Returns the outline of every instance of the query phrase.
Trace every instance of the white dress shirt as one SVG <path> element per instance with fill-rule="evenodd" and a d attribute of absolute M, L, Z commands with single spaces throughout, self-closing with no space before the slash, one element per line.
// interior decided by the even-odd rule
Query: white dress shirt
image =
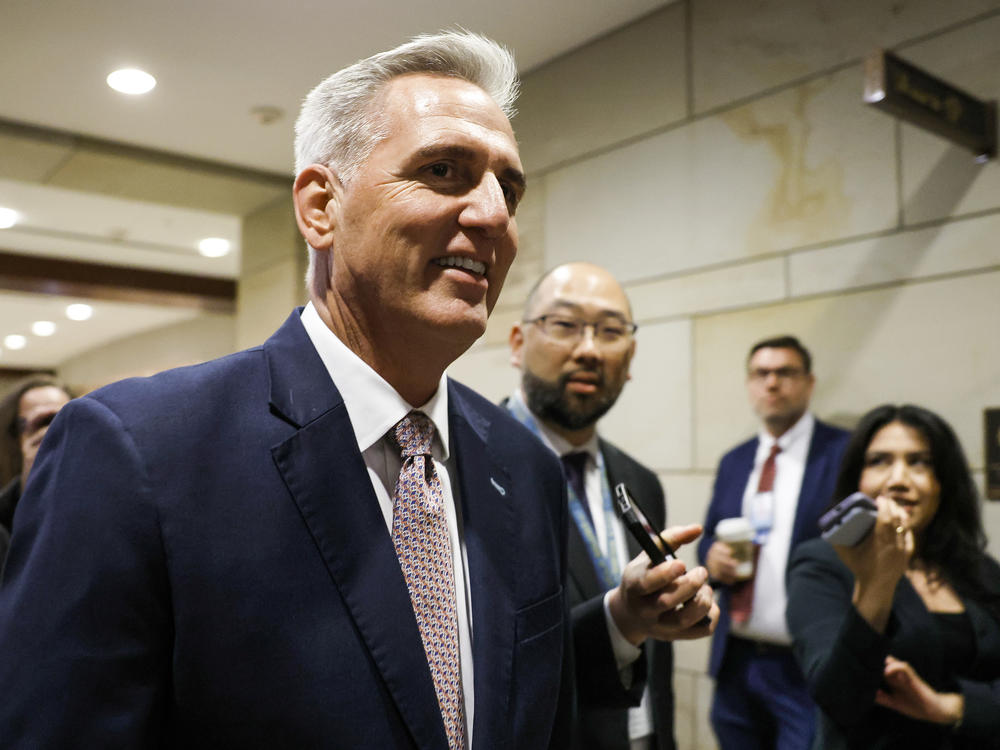
<path fill-rule="evenodd" d="M 464 696 L 467 744 L 471 747 L 474 707 L 471 607 L 467 554 L 465 548 L 457 481 L 457 467 L 449 449 L 449 432 L 447 378 L 443 374 L 435 395 L 425 405 L 411 406 L 390 385 L 341 341 L 324 323 L 310 301 L 299 318 L 344 401 L 354 433 L 389 533 L 392 527 L 393 494 L 402 463 L 399 449 L 388 435 L 389 431 L 412 410 L 417 409 L 427 415 L 436 427 L 432 448 L 432 460 L 441 483 L 452 550 L 458 625 L 460 664 Z"/>
<path fill-rule="evenodd" d="M 782 449 L 776 456 L 773 492 L 773 521 L 770 533 L 760 549 L 754 581 L 753 604 L 751 615 L 745 624 L 732 623 L 732 632 L 742 637 L 784 645 L 791 645 L 791 639 L 785 619 L 786 599 L 785 574 L 800 493 L 815 422 L 814 416 L 807 412 L 788 430 L 777 439 L 763 429 L 758 436 L 759 442 L 753 469 L 746 486 L 743 499 L 743 517 L 751 518 L 751 507 L 765 461 L 775 443 Z"/>

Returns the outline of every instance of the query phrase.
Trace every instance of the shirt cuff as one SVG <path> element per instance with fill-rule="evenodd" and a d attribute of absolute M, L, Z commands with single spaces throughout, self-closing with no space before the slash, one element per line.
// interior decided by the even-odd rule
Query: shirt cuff
<path fill-rule="evenodd" d="M 631 686 L 631 666 L 638 659 L 642 652 L 640 648 L 630 643 L 620 631 L 610 612 L 609 603 L 611 591 L 607 591 L 603 599 L 603 607 L 605 619 L 610 641 L 620 675 L 626 688 Z"/>

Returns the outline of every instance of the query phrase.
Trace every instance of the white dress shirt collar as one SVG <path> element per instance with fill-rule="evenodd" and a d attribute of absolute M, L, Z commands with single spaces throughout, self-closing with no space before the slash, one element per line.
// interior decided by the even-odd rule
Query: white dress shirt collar
<path fill-rule="evenodd" d="M 386 381 L 350 349 L 326 326 L 310 301 L 301 313 L 301 322 L 345 403 L 359 449 L 362 453 L 381 439 L 387 432 L 413 409 L 419 409 L 433 421 L 436 431 L 432 453 L 441 461 L 447 461 L 449 456 L 447 378 L 443 373 L 437 390 L 428 402 L 420 406 L 412 406 Z"/>

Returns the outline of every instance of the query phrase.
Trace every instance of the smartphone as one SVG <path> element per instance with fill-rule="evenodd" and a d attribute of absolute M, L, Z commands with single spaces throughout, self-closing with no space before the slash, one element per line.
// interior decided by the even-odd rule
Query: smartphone
<path fill-rule="evenodd" d="M 650 558 L 652 565 L 657 565 L 668 560 L 676 559 L 675 551 L 651 525 L 639 506 L 634 502 L 625 483 L 618 483 L 615 488 L 615 497 L 619 515 L 626 527 Z M 696 625 L 706 625 L 711 622 L 711 618 L 707 614 Z"/>
<path fill-rule="evenodd" d="M 819 523 L 822 537 L 832 544 L 849 547 L 855 546 L 868 536 L 874 526 L 877 515 L 877 504 L 864 493 L 856 492 L 841 501 L 821 517 Z"/>
<path fill-rule="evenodd" d="M 675 557 L 674 551 L 652 527 L 644 513 L 632 499 L 627 487 L 624 483 L 618 483 L 615 488 L 615 497 L 619 515 L 626 527 L 650 558 L 653 565 L 657 565 Z"/>

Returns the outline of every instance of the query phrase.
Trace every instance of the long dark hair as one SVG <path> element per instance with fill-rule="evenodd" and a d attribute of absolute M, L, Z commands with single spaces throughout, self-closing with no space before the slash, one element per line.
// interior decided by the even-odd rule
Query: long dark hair
<path fill-rule="evenodd" d="M 970 473 L 965 455 L 953 430 L 947 422 L 933 412 L 915 405 L 887 405 L 874 408 L 862 417 L 852 435 L 844 453 L 836 486 L 835 498 L 843 498 L 858 490 L 867 450 L 875 433 L 889 423 L 899 422 L 918 430 L 929 443 L 934 473 L 940 485 L 940 502 L 936 513 L 924 531 L 917 554 L 932 572 L 936 571 L 962 595 L 970 597 L 984 604 L 1000 619 L 1000 597 L 995 586 L 984 586 L 986 537 L 982 522 L 978 492 Z"/>
<path fill-rule="evenodd" d="M 22 468 L 22 458 L 20 442 L 20 430 L 18 424 L 18 416 L 21 399 L 25 393 L 36 388 L 53 387 L 63 391 L 71 400 L 74 395 L 64 383 L 54 377 L 44 373 L 38 373 L 16 382 L 0 402 L 0 489 L 12 478 L 20 475 Z"/>

